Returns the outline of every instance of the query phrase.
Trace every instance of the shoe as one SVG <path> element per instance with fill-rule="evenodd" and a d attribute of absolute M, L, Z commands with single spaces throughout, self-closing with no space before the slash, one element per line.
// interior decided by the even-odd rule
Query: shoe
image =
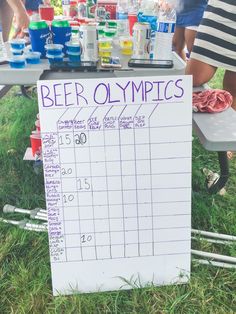
<path fill-rule="evenodd" d="M 207 188 L 210 189 L 211 186 L 215 184 L 216 184 L 220 177 L 218 173 L 214 173 L 214 172 L 207 168 L 203 168 L 203 173 L 206 177 Z M 223 188 L 216 194 L 223 195 L 227 194 L 226 193 L 226 190 L 227 189 Z"/>

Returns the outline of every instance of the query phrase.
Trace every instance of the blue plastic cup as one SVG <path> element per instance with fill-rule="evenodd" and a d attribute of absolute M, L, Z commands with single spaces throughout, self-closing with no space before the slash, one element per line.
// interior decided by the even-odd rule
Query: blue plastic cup
<path fill-rule="evenodd" d="M 67 52 L 68 56 L 70 62 L 74 62 L 79 63 L 81 62 L 81 55 L 75 52 Z"/>
<path fill-rule="evenodd" d="M 18 55 L 18 56 L 23 54 L 23 50 L 21 49 L 16 49 L 10 48 L 11 53 L 16 56 Z"/>
<path fill-rule="evenodd" d="M 63 45 L 57 44 L 47 44 L 46 46 L 45 44 L 45 48 L 46 50 L 48 55 L 52 55 L 54 56 L 61 55 L 62 53 L 63 47 L 64 49 Z"/>
<path fill-rule="evenodd" d="M 46 57 L 47 57 L 50 64 L 60 63 L 64 61 L 63 60 L 64 54 L 58 55 L 53 55 L 47 54 Z"/>
<path fill-rule="evenodd" d="M 25 57 L 23 56 L 15 56 L 13 55 L 9 60 L 10 67 L 16 69 L 20 69 L 25 68 L 26 63 L 25 61 Z"/>
<path fill-rule="evenodd" d="M 82 51 L 81 50 L 81 43 L 78 41 L 68 41 L 70 42 L 66 42 L 65 45 L 67 47 L 67 51 L 68 55 L 70 53 L 76 53 L 80 55 Z"/>
<path fill-rule="evenodd" d="M 19 50 L 22 51 L 25 47 L 25 40 L 23 39 L 18 38 L 14 39 L 11 39 L 9 43 L 10 43 L 10 45 L 11 49 L 15 50 Z"/>
<path fill-rule="evenodd" d="M 40 59 L 41 53 L 39 52 L 29 52 L 25 54 L 25 56 L 27 64 L 38 64 L 40 63 Z"/>

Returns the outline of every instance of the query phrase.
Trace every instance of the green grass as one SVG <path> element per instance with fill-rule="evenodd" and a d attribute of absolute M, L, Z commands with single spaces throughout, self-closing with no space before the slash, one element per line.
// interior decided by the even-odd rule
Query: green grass
<path fill-rule="evenodd" d="M 31 313 L 41 314 L 48 313 L 138 313 L 142 314 L 147 313 L 236 313 L 236 271 L 203 266 L 193 263 L 191 279 L 188 285 L 161 287 L 152 287 L 107 293 L 101 293 L 52 298 L 51 289 L 51 279 L 47 235 L 29 232 L 1 223 L 0 228 L 0 314 L 17 313 Z M 42 173 L 36 174 L 31 163 L 22 160 L 26 147 L 29 146 L 29 134 L 34 127 L 34 123 L 37 111 L 37 102 L 28 100 L 22 97 L 16 97 L 13 91 L 0 101 L 0 208 L 7 203 L 26 208 L 45 207 L 43 180 Z M 224 197 L 217 195 L 209 195 L 206 190 L 203 176 L 201 170 L 205 167 L 218 171 L 217 155 L 206 151 L 202 148 L 197 139 L 193 140 L 193 172 L 192 223 L 194 228 L 219 232 L 236 235 L 236 196 L 235 192 L 236 178 L 236 160 L 232 161 L 230 165 L 231 177 L 227 185 L 227 193 Z M 201 243 L 193 243 L 193 247 L 214 252 L 220 252 L 236 256 L 236 245 L 223 248 L 203 242 Z M 222 72 L 218 72 L 216 78 L 210 83 L 215 87 L 221 87 Z"/>

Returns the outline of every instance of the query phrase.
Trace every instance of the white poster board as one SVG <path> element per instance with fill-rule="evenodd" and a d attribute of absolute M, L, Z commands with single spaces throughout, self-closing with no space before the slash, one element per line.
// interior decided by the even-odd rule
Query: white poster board
<path fill-rule="evenodd" d="M 54 295 L 74 293 L 72 291 L 90 292 L 132 288 L 121 279 L 138 283 L 143 286 L 151 283 L 158 285 L 186 282 L 190 275 L 191 205 L 192 91 L 192 82 L 189 76 L 165 76 L 161 77 L 120 78 L 54 81 L 38 81 L 38 93 L 43 149 L 43 154 L 46 200 L 48 213 L 49 236 L 53 291 Z"/>

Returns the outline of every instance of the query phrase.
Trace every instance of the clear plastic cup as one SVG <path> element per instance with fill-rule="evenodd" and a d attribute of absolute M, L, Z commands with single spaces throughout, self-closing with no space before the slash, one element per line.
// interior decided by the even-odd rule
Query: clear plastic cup
<path fill-rule="evenodd" d="M 47 57 L 50 64 L 60 63 L 64 61 L 63 60 L 64 54 L 61 53 L 60 55 L 55 55 L 47 54 L 46 57 Z"/>
<path fill-rule="evenodd" d="M 111 49 L 112 47 L 112 39 L 106 38 L 100 38 L 98 44 L 99 50 L 104 49 Z"/>
<path fill-rule="evenodd" d="M 11 48 L 15 50 L 23 50 L 25 47 L 25 43 L 26 43 L 25 39 L 15 38 L 17 39 L 11 39 L 9 43 L 10 43 Z"/>
<path fill-rule="evenodd" d="M 25 54 L 26 62 L 29 64 L 39 64 L 40 62 L 41 53 L 39 52 L 29 52 Z"/>
<path fill-rule="evenodd" d="M 10 67 L 16 69 L 20 69 L 25 68 L 26 63 L 25 61 L 25 57 L 21 55 L 21 56 L 16 55 L 15 57 L 14 55 L 10 58 L 9 59 L 9 63 Z"/>
<path fill-rule="evenodd" d="M 80 63 L 81 61 L 81 55 L 75 52 L 68 52 L 68 57 L 70 62 Z"/>
<path fill-rule="evenodd" d="M 55 56 L 61 55 L 62 53 L 63 47 L 64 49 L 63 45 L 57 44 L 49 44 L 45 45 L 45 48 L 47 52 L 47 54 Z"/>
<path fill-rule="evenodd" d="M 81 53 L 81 45 L 80 41 L 69 41 L 71 42 L 66 42 L 65 45 L 67 48 L 67 52 L 68 54 L 72 52 L 72 53 L 76 53 L 80 55 Z"/>

